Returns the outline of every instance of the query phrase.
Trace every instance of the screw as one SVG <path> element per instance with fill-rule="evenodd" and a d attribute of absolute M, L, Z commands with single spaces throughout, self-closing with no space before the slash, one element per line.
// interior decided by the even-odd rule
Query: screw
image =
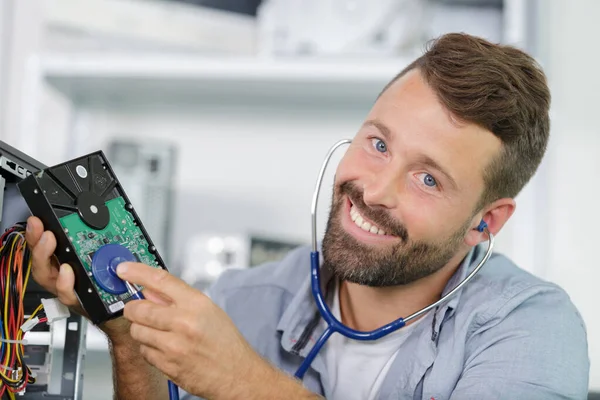
<path fill-rule="evenodd" d="M 33 193 L 34 191 L 34 194 L 38 194 L 39 193 L 38 189 L 34 189 Z"/>
<path fill-rule="evenodd" d="M 91 288 L 88 288 L 88 293 L 92 293 L 93 292 Z"/>
<path fill-rule="evenodd" d="M 66 252 L 70 252 L 70 248 L 66 248 Z"/>

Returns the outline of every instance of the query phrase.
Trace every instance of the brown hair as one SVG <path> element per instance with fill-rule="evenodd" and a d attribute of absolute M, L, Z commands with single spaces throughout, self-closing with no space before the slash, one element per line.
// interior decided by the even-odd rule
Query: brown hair
<path fill-rule="evenodd" d="M 483 39 L 465 34 L 454 33 L 443 36 L 431 42 L 423 55 L 407 67 L 388 84 L 384 91 L 395 81 L 412 69 L 418 69 L 443 104 L 458 120 L 477 124 L 485 128 L 502 140 L 503 146 L 500 155 L 490 162 L 484 171 L 485 188 L 478 205 L 478 209 L 500 198 L 515 197 L 535 173 L 546 150 L 550 126 L 549 117 L 550 95 L 545 76 L 541 68 L 533 58 L 519 49 L 510 46 L 494 44 Z"/>

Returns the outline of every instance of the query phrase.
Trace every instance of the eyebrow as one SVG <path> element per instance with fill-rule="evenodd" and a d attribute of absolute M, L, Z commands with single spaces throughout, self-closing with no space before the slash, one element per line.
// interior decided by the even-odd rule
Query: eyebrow
<path fill-rule="evenodd" d="M 424 164 L 425 165 L 438 171 L 445 176 L 450 183 L 454 189 L 458 189 L 458 186 L 456 182 L 450 174 L 450 173 L 445 170 L 442 166 L 433 159 L 427 155 L 421 154 L 419 157 L 418 163 Z"/>
<path fill-rule="evenodd" d="M 379 130 L 385 138 L 388 141 L 392 141 L 392 136 L 390 128 L 381 122 L 377 120 L 369 120 L 365 122 L 363 126 L 367 127 L 368 126 L 372 126 Z"/>
<path fill-rule="evenodd" d="M 425 165 L 440 172 L 440 173 L 444 175 L 453 187 L 454 189 L 458 189 L 458 186 L 455 180 L 450 173 L 445 170 L 439 163 L 429 156 L 422 154 L 419 157 L 418 163 Z M 379 130 L 386 140 L 392 141 L 392 135 L 391 131 L 389 127 L 378 120 L 367 120 L 363 126 L 372 126 Z"/>

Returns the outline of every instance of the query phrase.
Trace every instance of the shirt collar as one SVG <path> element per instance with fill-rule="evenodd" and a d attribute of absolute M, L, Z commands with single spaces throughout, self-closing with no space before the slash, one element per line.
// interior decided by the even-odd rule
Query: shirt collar
<path fill-rule="evenodd" d="M 277 325 L 277 330 L 283 333 L 281 342 L 284 349 L 289 351 L 299 339 L 305 329 L 318 312 L 311 290 L 311 262 L 310 253 L 306 254 L 306 263 L 302 265 L 306 270 L 306 277 L 299 289 L 284 312 Z M 332 272 L 327 268 L 323 266 L 323 261 L 322 254 L 319 253 L 320 264 L 321 268 L 321 281 L 322 291 L 326 297 L 330 295 L 327 292 L 327 288 L 332 277 Z"/>
<path fill-rule="evenodd" d="M 474 246 L 467 254 L 453 275 L 448 281 L 441 296 L 445 295 L 458 285 L 466 278 L 468 274 L 477 264 L 482 255 L 482 250 L 481 246 Z M 462 294 L 462 289 L 456 293 L 446 304 L 447 308 L 455 309 L 459 302 Z"/>

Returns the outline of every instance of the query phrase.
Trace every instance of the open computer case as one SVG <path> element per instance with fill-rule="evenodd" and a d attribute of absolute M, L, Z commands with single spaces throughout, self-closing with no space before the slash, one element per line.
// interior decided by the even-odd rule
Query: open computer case
<path fill-rule="evenodd" d="M 86 322 L 80 315 L 71 315 L 68 319 L 57 321 L 28 333 L 25 349 L 25 356 L 30 367 L 36 374 L 36 383 L 28 385 L 24 395 L 18 397 L 27 400 L 73 400 L 81 398 L 83 385 L 83 364 L 86 340 Z M 20 222 L 25 222 L 30 214 L 28 206 L 21 196 L 16 184 L 31 174 L 46 168 L 46 166 L 0 140 L 0 232 Z M 55 297 L 31 280 L 27 288 L 24 301 L 25 313 L 31 313 L 40 303 L 41 298 Z"/>

